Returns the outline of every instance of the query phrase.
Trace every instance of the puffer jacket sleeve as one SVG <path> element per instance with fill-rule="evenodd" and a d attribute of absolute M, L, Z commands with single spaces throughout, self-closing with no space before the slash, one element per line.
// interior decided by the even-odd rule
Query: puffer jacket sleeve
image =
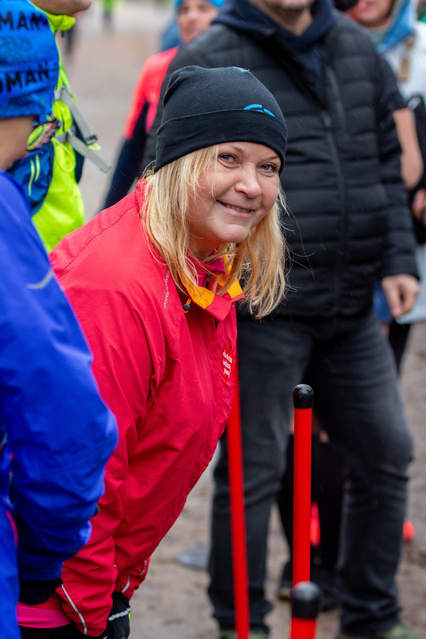
<path fill-rule="evenodd" d="M 57 591 L 62 600 L 64 610 L 80 631 L 91 636 L 98 636 L 105 629 L 109 612 L 112 604 L 111 595 L 116 588 L 117 573 L 114 535 L 124 516 L 121 490 L 129 490 L 129 455 L 136 445 L 145 418 L 146 404 L 153 373 L 151 355 L 142 320 L 128 302 L 124 291 L 104 290 L 96 284 L 90 284 L 96 277 L 90 263 L 61 273 L 61 281 L 80 320 L 94 354 L 94 371 L 103 397 L 116 416 L 119 427 L 119 443 L 106 468 L 106 491 L 99 503 L 100 511 L 92 520 L 93 531 L 89 543 L 74 557 L 65 563 L 62 576 L 63 584 Z M 51 260 L 55 266 L 55 251 Z"/>
<path fill-rule="evenodd" d="M 381 161 L 382 180 L 387 192 L 388 204 L 388 228 L 381 277 L 399 274 L 409 274 L 417 276 L 417 269 L 415 259 L 415 244 L 410 211 L 408 205 L 408 197 L 402 180 L 400 160 L 401 149 L 393 117 L 392 106 L 399 104 L 401 99 L 394 74 L 386 61 L 377 53 L 377 96 L 376 107 L 379 150 Z"/>
<path fill-rule="evenodd" d="M 53 580 L 60 576 L 63 561 L 78 551 L 90 536 L 90 519 L 104 490 L 104 466 L 117 441 L 115 420 L 101 399 L 91 369 L 91 354 L 70 306 L 53 274 L 48 258 L 31 220 L 29 208 L 20 189 L 13 180 L 0 172 L 0 267 L 1 271 L 0 356 L 1 397 L 0 408 L 0 427 L 7 439 L 5 454 L 11 452 L 13 514 L 18 533 L 18 560 L 20 577 L 24 580 Z"/>

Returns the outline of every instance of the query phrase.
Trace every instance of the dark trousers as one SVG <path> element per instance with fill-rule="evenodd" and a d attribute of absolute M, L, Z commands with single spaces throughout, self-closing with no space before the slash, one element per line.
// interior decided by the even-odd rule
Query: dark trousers
<path fill-rule="evenodd" d="M 383 336 L 376 316 L 371 312 L 361 319 L 307 322 L 287 318 L 259 323 L 248 318 L 238 319 L 239 339 L 238 343 L 246 513 L 251 629 L 267 630 L 264 617 L 273 607 L 264 595 L 268 530 L 271 507 L 275 501 L 283 473 L 289 421 L 292 408 L 292 389 L 303 380 L 309 379 L 314 390 L 316 415 L 332 440 L 345 449 L 349 478 L 346 483 L 338 564 L 342 631 L 348 634 L 368 637 L 380 634 L 400 621 L 395 578 L 400 555 L 407 494 L 407 467 L 412 456 L 412 440 L 403 411 L 394 359 L 388 343 Z M 226 437 L 222 437 L 218 462 L 215 468 L 215 487 L 212 516 L 209 594 L 214 608 L 214 615 L 222 628 L 235 626 L 233 603 L 228 474 Z"/>

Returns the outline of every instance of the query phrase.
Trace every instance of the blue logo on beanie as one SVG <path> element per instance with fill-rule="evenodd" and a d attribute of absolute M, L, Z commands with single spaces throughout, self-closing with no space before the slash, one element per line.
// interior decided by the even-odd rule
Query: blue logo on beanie
<path fill-rule="evenodd" d="M 254 110 L 256 111 L 265 113 L 273 117 L 277 117 L 270 110 L 266 108 L 259 104 L 252 104 L 252 105 L 245 106 L 243 110 Z"/>

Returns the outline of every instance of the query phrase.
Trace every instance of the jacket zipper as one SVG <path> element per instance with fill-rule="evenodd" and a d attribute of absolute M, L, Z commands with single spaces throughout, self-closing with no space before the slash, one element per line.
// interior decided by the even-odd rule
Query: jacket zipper
<path fill-rule="evenodd" d="M 325 130 L 331 158 L 337 178 L 337 189 L 341 201 L 339 221 L 339 236 L 336 267 L 334 276 L 335 282 L 336 299 L 340 301 L 342 267 L 343 267 L 346 242 L 347 223 L 346 204 L 347 191 L 340 158 L 336 136 L 333 126 L 333 122 L 328 110 L 321 110 L 321 117 Z M 334 104 L 339 104 L 339 98 L 338 91 L 333 73 L 327 68 L 326 81 L 331 86 L 332 92 L 332 96 L 326 95 L 327 104 L 330 104 L 330 96 Z M 339 117 L 340 130 L 345 131 L 345 123 L 341 112 L 336 113 Z M 337 310 L 340 311 L 340 302 Z"/>

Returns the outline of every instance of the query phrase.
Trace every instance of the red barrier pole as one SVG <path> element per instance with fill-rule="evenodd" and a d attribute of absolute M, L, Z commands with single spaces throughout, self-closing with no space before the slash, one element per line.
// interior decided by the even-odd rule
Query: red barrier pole
<path fill-rule="evenodd" d="M 294 501 L 293 524 L 293 587 L 300 582 L 310 582 L 310 527 L 311 505 L 311 464 L 313 392 L 311 387 L 305 384 L 299 384 L 293 391 L 294 419 Z"/>
<path fill-rule="evenodd" d="M 227 428 L 228 456 L 230 492 L 231 520 L 234 596 L 234 603 L 237 639 L 248 639 L 249 633 L 249 602 L 245 522 L 242 451 L 241 434 L 241 424 L 238 365 L 236 359 L 235 363 L 234 392 L 233 406 Z"/>
<path fill-rule="evenodd" d="M 294 499 L 293 522 L 293 586 L 291 604 L 292 612 L 290 634 L 290 639 L 314 639 L 316 628 L 316 620 L 319 610 L 320 593 L 317 585 L 310 582 L 311 485 L 312 427 L 312 416 L 313 392 L 311 387 L 301 383 L 293 391 L 294 419 Z"/>
<path fill-rule="evenodd" d="M 316 619 L 319 611 L 320 593 L 319 587 L 315 584 L 310 582 L 300 582 L 293 588 L 291 602 L 292 617 L 291 620 L 291 628 L 290 639 L 314 639 L 316 630 Z"/>

